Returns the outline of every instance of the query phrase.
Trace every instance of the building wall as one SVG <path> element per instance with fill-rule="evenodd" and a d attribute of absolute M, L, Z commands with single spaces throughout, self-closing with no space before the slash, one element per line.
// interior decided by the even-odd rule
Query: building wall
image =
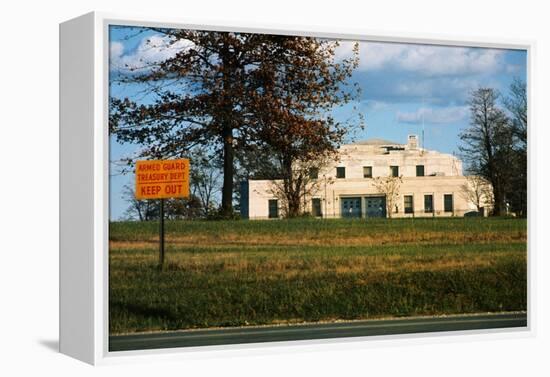
<path fill-rule="evenodd" d="M 407 146 L 396 144 L 396 147 L 406 148 L 403 150 L 394 150 L 387 153 L 379 146 L 350 144 L 343 146 L 340 150 L 339 159 L 322 170 L 320 174 L 329 177 L 336 177 L 336 167 L 341 166 L 346 168 L 346 178 L 363 178 L 363 166 L 373 166 L 373 177 L 384 177 L 389 175 L 390 170 L 390 166 L 399 166 L 399 174 L 405 177 L 412 177 L 416 176 L 416 165 L 423 165 L 425 168 L 425 175 L 452 176 L 462 176 L 462 162 L 454 156 L 447 154 L 421 149 L 407 149 Z"/>
<path fill-rule="evenodd" d="M 366 196 L 386 196 L 375 186 L 375 178 L 388 177 L 390 173 L 390 166 L 398 166 L 402 181 L 399 191 L 399 197 L 396 201 L 397 211 L 392 210 L 391 217 L 421 217 L 462 216 L 466 213 L 477 210 L 476 206 L 468 200 L 465 191 L 469 184 L 468 178 L 462 175 L 462 163 L 456 156 L 418 148 L 416 135 L 410 135 L 408 144 L 401 144 L 378 140 L 374 140 L 341 146 L 339 156 L 335 161 L 319 171 L 317 178 L 317 191 L 305 200 L 306 211 L 311 212 L 311 198 L 321 198 L 322 217 L 331 218 L 342 217 L 341 208 L 342 198 L 361 197 L 362 217 L 366 216 Z M 247 186 L 247 206 L 248 218 L 255 219 L 269 218 L 268 200 L 277 199 L 273 194 L 273 182 L 266 180 L 250 180 Z M 427 193 L 433 195 L 433 213 L 426 213 L 424 209 L 424 197 Z M 413 213 L 404 213 L 404 195 L 413 195 Z M 453 212 L 444 211 L 444 194 L 453 194 Z M 364 178 L 362 169 L 366 166 L 372 166 L 372 178 Z M 336 178 L 337 167 L 345 167 L 345 178 Z M 416 177 L 418 165 L 424 165 L 424 176 Z M 279 207 L 283 205 L 279 197 Z"/>
<path fill-rule="evenodd" d="M 396 201 L 398 212 L 392 214 L 392 218 L 411 217 L 439 217 L 462 216 L 468 212 L 477 211 L 476 206 L 467 200 L 464 187 L 469 184 L 467 178 L 463 176 L 446 177 L 438 176 L 427 176 L 423 177 L 415 177 L 403 178 L 399 191 L 399 197 Z M 348 197 L 361 197 L 363 217 L 365 217 L 366 207 L 364 198 L 368 196 L 385 196 L 373 185 L 374 179 L 353 178 L 349 179 L 340 179 L 332 181 L 321 179 L 317 192 L 306 200 L 306 208 L 311 212 L 311 198 L 320 198 L 324 218 L 341 218 L 341 199 Z M 264 180 L 250 180 L 249 185 L 249 209 L 248 214 L 250 219 L 261 219 L 268 218 L 268 200 L 277 199 L 272 193 L 272 181 Z M 433 194 L 434 213 L 424 213 L 424 194 Z M 413 195 L 414 214 L 404 214 L 404 195 Z M 444 212 L 444 194 L 453 194 L 453 212 Z M 279 199 L 279 205 L 283 204 Z"/>

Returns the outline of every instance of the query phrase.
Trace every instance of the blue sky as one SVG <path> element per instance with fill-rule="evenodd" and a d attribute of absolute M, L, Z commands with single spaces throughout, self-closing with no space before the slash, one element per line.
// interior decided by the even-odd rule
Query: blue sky
<path fill-rule="evenodd" d="M 333 111 L 335 118 L 348 119 L 351 107 L 355 105 L 365 117 L 366 129 L 353 136 L 358 140 L 370 138 L 382 138 L 404 143 L 408 134 L 414 133 L 420 135 L 424 127 L 424 147 L 448 153 L 457 153 L 460 141 L 457 135 L 469 124 L 469 114 L 467 104 L 470 92 L 480 87 L 492 87 L 507 95 L 509 86 L 514 78 L 526 79 L 526 50 L 511 50 L 360 41 L 359 46 L 359 65 L 350 80 L 359 84 L 362 90 L 361 98 L 357 102 Z M 110 33 L 110 59 L 111 77 L 126 72 L 128 67 L 138 68 L 150 62 L 158 62 L 171 56 L 179 49 L 190 48 L 189 44 L 183 40 L 169 49 L 164 47 L 165 41 L 162 37 L 148 30 L 132 27 L 112 27 Z M 111 158 L 110 201 L 111 219 L 120 219 L 127 205 L 121 197 L 122 188 L 126 184 L 133 184 L 133 176 L 118 174 L 117 161 L 121 158 L 135 153 L 139 146 L 131 145 L 121 145 L 111 138 L 110 147 Z M 138 85 L 113 85 L 111 87 L 111 96 L 126 97 L 143 102 L 151 101 L 150 97 L 142 93 L 143 88 Z M 354 41 L 342 41 L 337 50 L 337 59 L 350 56 Z"/>

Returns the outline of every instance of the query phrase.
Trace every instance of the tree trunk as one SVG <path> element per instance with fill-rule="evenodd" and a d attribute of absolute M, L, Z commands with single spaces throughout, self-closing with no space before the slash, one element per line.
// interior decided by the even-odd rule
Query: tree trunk
<path fill-rule="evenodd" d="M 288 217 L 290 218 L 294 218 L 299 216 L 300 212 L 300 197 L 301 196 L 297 195 L 294 191 L 290 193 L 288 200 Z"/>
<path fill-rule="evenodd" d="M 292 218 L 297 217 L 300 213 L 300 201 L 299 188 L 297 186 L 292 168 L 292 159 L 288 158 L 283 161 L 283 167 L 284 193 L 287 203 L 287 217 Z"/>
<path fill-rule="evenodd" d="M 221 211 L 223 217 L 231 217 L 233 213 L 232 201 L 233 199 L 233 187 L 234 171 L 233 167 L 234 159 L 233 136 L 233 131 L 231 127 L 226 125 L 223 129 L 223 143 L 224 147 L 223 149 L 224 153 L 223 176 L 222 201 L 222 207 Z"/>
<path fill-rule="evenodd" d="M 494 209 L 493 211 L 495 216 L 501 216 L 505 215 L 504 200 L 504 199 L 501 188 L 500 189 L 500 184 L 496 179 L 493 187 L 494 203 Z"/>

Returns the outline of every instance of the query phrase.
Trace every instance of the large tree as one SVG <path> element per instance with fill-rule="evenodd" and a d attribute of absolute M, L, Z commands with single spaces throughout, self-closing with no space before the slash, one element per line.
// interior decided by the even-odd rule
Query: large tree
<path fill-rule="evenodd" d="M 469 171 L 487 179 L 492 185 L 495 215 L 502 215 L 507 212 L 506 203 L 506 195 L 509 191 L 513 172 L 512 168 L 514 161 L 513 148 L 514 144 L 512 130 L 509 117 L 498 105 L 499 93 L 491 88 L 480 88 L 472 93 L 470 101 L 470 126 L 459 135 L 463 143 L 459 148 L 469 166 Z"/>
<path fill-rule="evenodd" d="M 512 124 L 512 130 L 514 137 L 514 165 L 510 167 L 514 170 L 511 185 L 511 189 L 509 195 L 513 211 L 521 216 L 527 216 L 527 125 L 528 127 L 527 118 L 527 98 L 526 83 L 519 79 L 515 79 L 510 86 L 510 94 L 504 101 L 505 106 L 510 113 Z"/>
<path fill-rule="evenodd" d="M 335 52 L 329 48 L 331 43 L 314 38 L 222 32 L 167 29 L 153 29 L 164 36 L 165 48 L 178 52 L 162 61 L 147 65 L 138 72 L 132 72 L 120 80 L 127 83 L 141 84 L 153 99 L 145 103 L 129 98 L 112 98 L 110 122 L 111 130 L 120 142 L 129 142 L 142 145 L 140 158 L 166 158 L 186 156 L 194 146 L 213 148 L 223 159 L 222 214 L 229 217 L 232 213 L 232 199 L 234 180 L 235 154 L 252 142 L 258 134 L 258 121 L 264 114 L 282 105 L 271 101 L 266 88 L 273 69 L 294 71 L 297 86 L 307 84 L 307 77 L 314 79 L 326 74 L 325 70 L 340 70 L 340 66 L 334 62 L 316 67 L 313 63 L 321 63 Z M 335 82 L 324 80 L 323 85 L 333 86 Z M 295 106 L 299 103 L 290 101 L 285 106 Z M 263 131 L 269 125 L 264 122 L 260 125 Z M 312 76 L 307 70 L 320 71 Z M 290 80 L 287 85 L 294 85 Z"/>
<path fill-rule="evenodd" d="M 344 122 L 337 121 L 331 114 L 332 109 L 342 106 L 359 97 L 360 93 L 358 86 L 348 82 L 358 63 L 358 45 L 356 44 L 351 57 L 337 61 L 335 57 L 335 50 L 338 46 L 338 42 L 311 38 L 291 38 L 281 37 L 279 43 L 286 52 L 283 59 L 273 60 L 263 60 L 259 70 L 253 73 L 255 87 L 260 88 L 251 98 L 250 105 L 257 117 L 258 124 L 253 130 L 254 134 L 252 138 L 258 142 L 254 146 L 262 157 L 259 169 L 265 171 L 265 161 L 271 162 L 272 171 L 270 179 L 274 179 L 271 189 L 274 195 L 282 200 L 284 213 L 288 217 L 297 217 L 307 210 L 306 200 L 317 192 L 321 183 L 313 172 L 318 172 L 337 157 L 337 149 L 353 129 L 362 126 L 362 116 L 356 112 Z"/>
<path fill-rule="evenodd" d="M 523 150 L 526 150 L 527 146 L 527 128 L 528 124 L 526 83 L 516 77 L 510 86 L 510 93 L 508 97 L 504 99 L 504 103 L 511 114 L 514 135 L 518 138 L 518 147 Z"/>

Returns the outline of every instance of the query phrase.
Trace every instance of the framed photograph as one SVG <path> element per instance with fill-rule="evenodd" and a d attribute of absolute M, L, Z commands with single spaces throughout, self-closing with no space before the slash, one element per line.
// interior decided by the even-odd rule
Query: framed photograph
<path fill-rule="evenodd" d="M 528 152 L 530 44 L 495 41 L 436 40 L 413 36 L 370 35 L 354 32 L 257 28 L 235 25 L 200 25 L 90 13 L 60 25 L 61 152 L 60 331 L 60 351 L 93 364 L 122 356 L 179 351 L 306 342 L 364 340 L 392 335 L 447 334 L 529 331 L 530 283 L 528 248 Z"/>

